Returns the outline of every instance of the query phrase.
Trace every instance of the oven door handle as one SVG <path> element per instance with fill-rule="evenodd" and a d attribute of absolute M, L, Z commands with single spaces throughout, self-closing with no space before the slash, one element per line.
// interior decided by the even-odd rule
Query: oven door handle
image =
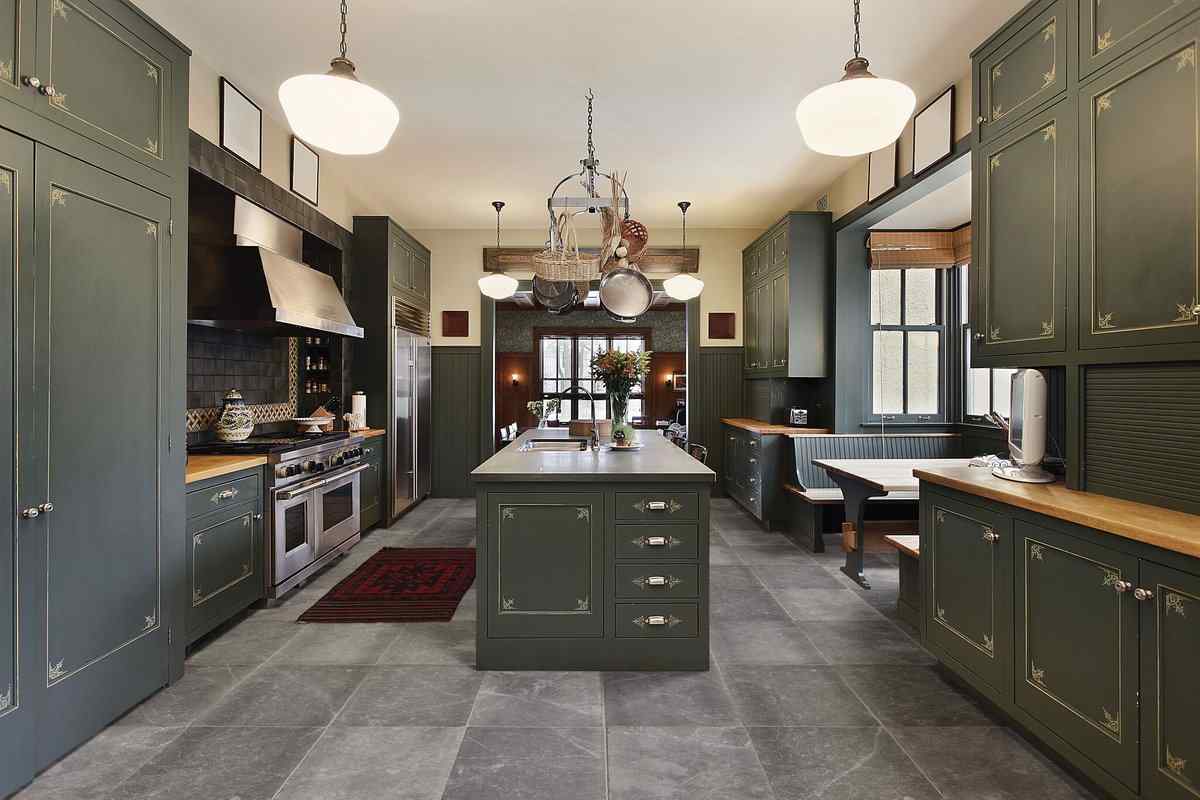
<path fill-rule="evenodd" d="M 353 475 L 364 471 L 369 468 L 370 464 L 361 464 L 352 468 L 322 479 L 294 487 L 278 490 L 275 495 L 277 500 L 285 501 Z"/>

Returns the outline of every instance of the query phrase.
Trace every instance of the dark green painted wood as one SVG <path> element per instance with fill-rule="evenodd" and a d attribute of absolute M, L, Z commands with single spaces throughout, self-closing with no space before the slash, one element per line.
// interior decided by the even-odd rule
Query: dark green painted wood
<path fill-rule="evenodd" d="M 652 564 L 618 564 L 615 569 L 615 596 L 619 599 L 656 600 L 666 598 L 698 598 L 701 590 L 699 564 L 656 563 Z"/>
<path fill-rule="evenodd" d="M 1007 30 L 1009 37 L 978 61 L 976 84 L 980 91 L 978 104 L 982 121 L 978 124 L 981 140 L 987 141 L 1006 130 L 1040 105 L 1062 94 L 1066 90 L 1068 73 L 1068 54 L 1071 48 L 1066 0 L 1055 0 L 1055 2 L 1038 4 Z"/>
<path fill-rule="evenodd" d="M 204 491 L 189 490 L 186 503 L 188 519 L 214 512 L 226 508 L 257 500 L 261 493 L 261 478 L 257 469 L 250 474 L 240 474 L 236 476 L 228 476 L 215 485 Z"/>
<path fill-rule="evenodd" d="M 617 603 L 613 610 L 618 638 L 652 639 L 667 638 L 697 638 L 700 633 L 700 610 L 698 605 L 693 603 Z"/>
<path fill-rule="evenodd" d="M 917 629 L 922 629 L 923 608 L 920 565 L 920 560 L 901 551 L 898 556 L 899 585 L 897 601 L 897 614 L 900 619 Z"/>
<path fill-rule="evenodd" d="M 631 560 L 695 559 L 699 557 L 703 537 L 698 524 L 680 523 L 666 524 L 619 524 L 614 527 L 614 549 L 616 558 Z"/>
<path fill-rule="evenodd" d="M 21 80 L 24 75 L 34 74 L 36 47 L 35 0 L 0 0 L 0 95 L 29 108 L 34 108 L 38 95 L 29 90 L 23 90 Z"/>
<path fill-rule="evenodd" d="M 1129 59 L 1080 90 L 1079 116 L 1084 135 L 1080 146 L 1082 207 L 1080 239 L 1081 345 L 1090 348 L 1200 342 L 1200 314 L 1192 313 L 1200 299 L 1200 207 L 1195 186 L 1200 178 L 1200 72 L 1195 64 L 1200 43 L 1200 23 L 1195 21 Z M 1128 157 L 1132 146 L 1139 152 L 1136 160 Z"/>
<path fill-rule="evenodd" d="M 386 436 L 368 438 L 363 445 L 364 456 L 362 460 L 370 466 L 362 475 L 360 483 L 360 526 L 364 532 L 379 523 L 383 517 L 383 487 L 382 483 L 383 469 L 383 457 L 386 450 Z"/>
<path fill-rule="evenodd" d="M 1081 78 L 1086 78 L 1094 72 L 1116 61 L 1123 55 L 1196 10 L 1200 5 L 1196 0 L 1080 0 L 1079 45 Z"/>
<path fill-rule="evenodd" d="M 1017 657 L 1015 703 L 1053 730 L 1131 789 L 1138 788 L 1138 605 L 1130 591 L 1117 592 L 1120 581 L 1137 586 L 1139 564 L 1135 557 L 1046 528 L 1019 521 L 1015 524 Z"/>
<path fill-rule="evenodd" d="M 469 478 L 470 472 L 480 464 L 480 436 L 478 427 L 480 416 L 478 387 L 481 380 L 481 366 L 480 349 L 473 347 L 433 347 L 432 352 L 432 412 L 432 497 L 470 497 L 473 492 Z"/>
<path fill-rule="evenodd" d="M 1142 560 L 1139 585 L 1154 592 L 1153 601 L 1141 603 L 1141 732 L 1142 792 L 1144 796 L 1169 800 L 1191 800 L 1200 795 L 1200 696 L 1195 687 L 1196 664 L 1200 662 L 1200 629 L 1195 621 L 1200 617 L 1200 577 Z"/>
<path fill-rule="evenodd" d="M 492 545 L 484 585 L 490 637 L 599 637 L 604 635 L 604 497 L 599 493 L 576 494 L 532 492 L 526 493 L 489 493 L 487 500 L 487 534 Z"/>
<path fill-rule="evenodd" d="M 690 439 L 708 447 L 708 466 L 721 476 L 724 472 L 726 427 L 719 421 L 723 418 L 737 418 L 743 415 L 742 381 L 743 369 L 743 349 L 734 347 L 726 348 L 705 347 L 699 349 L 698 368 L 689 369 L 688 413 L 688 430 Z"/>
<path fill-rule="evenodd" d="M 700 495 L 696 492 L 681 491 L 674 488 L 662 488 L 630 492 L 617 492 L 615 496 L 616 506 L 615 519 L 624 522 L 677 522 L 698 520 L 700 511 Z"/>
<path fill-rule="evenodd" d="M 262 498 L 257 496 L 249 500 L 191 519 L 187 527 L 189 540 L 188 569 L 191 596 L 185 640 L 190 644 L 265 596 L 263 525 Z M 190 494 L 208 495 L 229 483 L 212 485 L 198 485 Z M 261 470 L 253 470 L 245 475 L 244 480 L 261 481 Z"/>

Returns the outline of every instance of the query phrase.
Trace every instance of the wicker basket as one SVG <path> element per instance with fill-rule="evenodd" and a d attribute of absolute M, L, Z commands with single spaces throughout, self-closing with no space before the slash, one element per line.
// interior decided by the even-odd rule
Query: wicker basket
<path fill-rule="evenodd" d="M 564 212 L 557 217 L 555 234 L 546 248 L 532 258 L 534 273 L 544 279 L 559 282 L 588 282 L 599 276 L 600 258 L 580 252 L 573 217 L 578 212 L 568 213 Z"/>

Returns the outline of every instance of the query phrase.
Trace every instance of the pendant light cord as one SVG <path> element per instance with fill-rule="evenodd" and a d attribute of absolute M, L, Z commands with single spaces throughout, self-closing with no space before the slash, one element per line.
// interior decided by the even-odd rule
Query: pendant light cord
<path fill-rule="evenodd" d="M 854 8 L 854 42 L 853 46 L 855 59 L 861 58 L 861 35 L 860 31 L 861 19 L 861 7 L 860 9 L 861 0 L 854 0 L 853 4 Z M 346 4 L 343 3 L 343 9 Z"/>
<path fill-rule="evenodd" d="M 501 211 L 506 204 L 502 201 L 494 201 L 492 204 L 496 211 L 497 220 L 496 227 L 496 245 L 499 249 L 501 241 L 501 227 L 500 219 Z"/>
<path fill-rule="evenodd" d="M 348 11 L 347 0 L 341 0 L 340 7 L 341 24 L 340 25 L 340 54 L 342 59 L 347 59 L 347 15 Z"/>

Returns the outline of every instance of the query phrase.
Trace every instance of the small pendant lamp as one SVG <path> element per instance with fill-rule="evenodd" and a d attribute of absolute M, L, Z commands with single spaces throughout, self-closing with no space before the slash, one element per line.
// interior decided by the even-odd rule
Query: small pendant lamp
<path fill-rule="evenodd" d="M 518 288 L 519 282 L 514 278 L 501 271 L 486 275 L 478 280 L 479 289 L 485 296 L 497 300 L 503 300 L 512 297 Z M 495 208 L 497 217 L 496 238 L 496 247 L 500 248 L 500 215 L 505 203 L 501 201 L 494 201 L 491 205 Z"/>
<path fill-rule="evenodd" d="M 678 301 L 685 302 L 699 296 L 705 287 L 703 281 L 690 273 L 681 273 L 665 280 L 663 286 L 669 296 Z M 687 201 L 682 201 L 678 203 L 682 215 L 682 249 L 686 255 L 686 213 L 691 204 Z"/>

